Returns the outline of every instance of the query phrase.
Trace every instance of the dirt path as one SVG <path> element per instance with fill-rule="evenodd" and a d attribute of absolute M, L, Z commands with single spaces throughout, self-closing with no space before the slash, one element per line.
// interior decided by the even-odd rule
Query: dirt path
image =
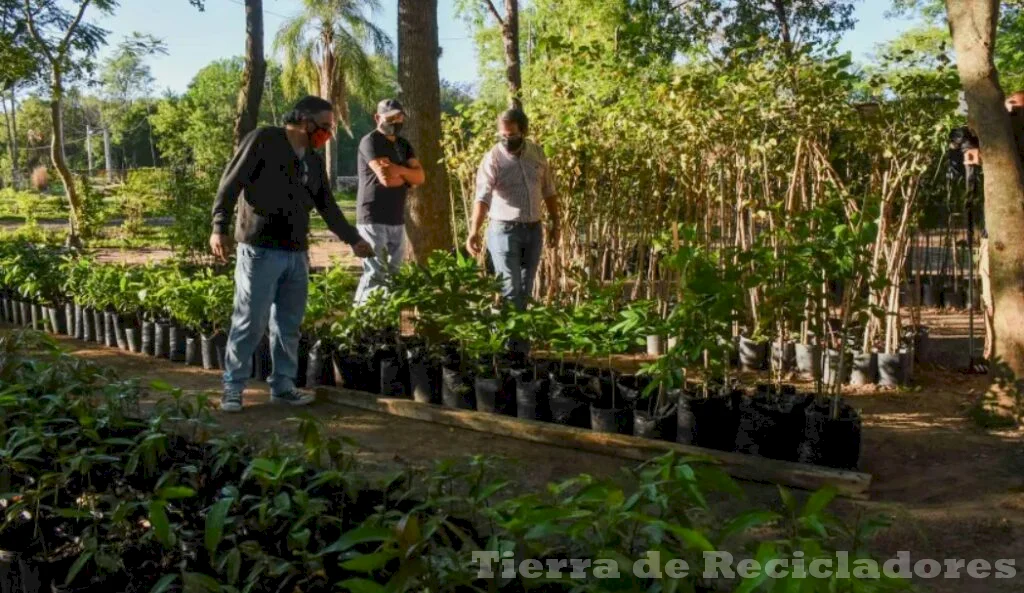
<path fill-rule="evenodd" d="M 865 421 L 862 470 L 874 475 L 870 503 L 839 502 L 836 509 L 851 520 L 864 510 L 886 514 L 897 523 L 874 541 L 877 552 L 887 558 L 904 549 L 915 559 L 1016 559 L 1019 575 L 1011 580 L 938 579 L 921 582 L 923 590 L 944 593 L 1007 593 L 1024 591 L 1024 445 L 1020 432 L 984 433 L 965 419 L 964 411 L 985 386 L 985 380 L 925 363 L 915 389 L 899 392 L 856 391 L 848 394 L 855 406 L 862 409 Z M 506 457 L 507 477 L 517 480 L 519 489 L 538 489 L 551 482 L 582 473 L 608 477 L 618 474 L 625 460 L 372 413 L 323 402 L 311 408 L 332 433 L 351 437 L 361 445 L 357 457 L 381 471 L 409 465 L 421 467 L 435 460 L 478 454 Z M 62 343 L 77 355 L 111 367 L 126 377 L 163 381 L 187 390 L 217 392 L 220 380 L 219 372 L 196 369 L 62 338 Z M 224 428 L 254 435 L 291 434 L 287 420 L 294 412 L 269 405 L 266 385 L 253 383 L 246 393 L 247 410 L 239 415 L 217 415 Z M 773 487 L 745 484 L 752 501 L 777 505 Z M 950 317 L 951 327 L 960 322 Z"/>

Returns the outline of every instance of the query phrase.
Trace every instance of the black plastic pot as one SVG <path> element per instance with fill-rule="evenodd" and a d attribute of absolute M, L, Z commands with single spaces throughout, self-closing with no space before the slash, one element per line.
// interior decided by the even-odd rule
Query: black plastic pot
<path fill-rule="evenodd" d="M 407 391 L 400 357 L 395 353 L 380 357 L 379 392 L 383 396 L 402 398 L 407 397 Z"/>
<path fill-rule="evenodd" d="M 142 353 L 153 357 L 155 353 L 155 330 L 156 324 L 150 320 L 144 320 L 141 325 L 141 343 Z"/>
<path fill-rule="evenodd" d="M 253 377 L 260 381 L 265 381 L 272 373 L 273 368 L 270 342 L 268 337 L 265 334 L 260 341 L 254 354 L 253 369 Z"/>
<path fill-rule="evenodd" d="M 507 389 L 508 381 L 502 377 L 483 377 L 477 376 L 474 381 L 474 386 L 477 411 L 512 416 L 516 415 L 515 399 L 514 394 L 511 390 Z"/>
<path fill-rule="evenodd" d="M 820 346 L 816 344 L 808 344 L 796 343 L 795 348 L 796 364 L 798 372 L 811 379 L 819 379 L 822 375 L 822 359 Z"/>
<path fill-rule="evenodd" d="M 686 445 L 692 445 L 696 443 L 696 418 L 691 409 L 691 398 L 683 392 L 678 399 L 676 406 L 676 442 Z"/>
<path fill-rule="evenodd" d="M 129 350 L 127 339 L 126 330 L 128 326 L 126 322 L 119 317 L 116 313 L 112 314 L 113 319 L 116 344 L 118 348 L 125 351 Z"/>
<path fill-rule="evenodd" d="M 694 399 L 690 401 L 690 409 L 694 416 L 696 430 L 694 439 L 697 446 L 719 450 L 730 451 L 734 449 L 738 427 L 738 411 L 741 394 L 737 392 L 733 392 L 727 395 L 716 395 L 708 398 Z"/>
<path fill-rule="evenodd" d="M 810 401 L 807 397 L 785 394 L 770 396 L 763 393 L 743 400 L 740 406 L 739 423 L 736 439 L 737 451 L 750 454 L 755 454 L 768 458 L 795 461 L 803 432 L 804 418 L 804 411 Z"/>
<path fill-rule="evenodd" d="M 759 371 L 764 369 L 767 361 L 768 343 L 765 341 L 756 341 L 740 335 L 739 342 L 739 361 L 741 369 L 745 371 Z"/>
<path fill-rule="evenodd" d="M 771 344 L 771 369 L 779 371 L 783 373 L 787 373 L 797 368 L 796 355 L 796 345 L 793 341 L 780 342 L 776 341 Z"/>
<path fill-rule="evenodd" d="M 843 469 L 856 469 L 859 463 L 862 435 L 862 424 L 860 416 L 855 410 L 844 404 L 840 406 L 838 418 L 832 419 L 828 401 L 806 408 L 804 415 L 804 429 L 802 441 L 799 447 L 798 462 L 807 463 Z"/>
<path fill-rule="evenodd" d="M 349 389 L 375 394 L 379 392 L 380 386 L 380 374 L 379 365 L 374 363 L 373 357 L 365 351 L 351 351 L 337 354 L 334 361 L 335 377 L 335 382 L 345 385 Z"/>
<path fill-rule="evenodd" d="M 126 337 L 128 344 L 128 350 L 133 353 L 142 353 L 141 334 L 140 329 L 133 327 L 125 328 Z"/>
<path fill-rule="evenodd" d="M 572 397 L 564 397 L 565 392 L 560 396 L 555 395 L 553 385 L 551 395 L 549 396 L 548 404 L 551 415 L 551 421 L 557 424 L 582 428 L 590 428 L 589 402 Z"/>
<path fill-rule="evenodd" d="M 878 371 L 878 384 L 883 387 L 896 387 L 902 385 L 905 379 L 904 366 L 904 357 L 897 353 L 879 353 L 877 357 Z"/>
<path fill-rule="evenodd" d="M 587 396 L 586 381 L 580 382 L 580 373 L 565 372 L 561 373 L 553 372 L 550 377 L 550 390 L 548 400 L 548 406 L 551 413 L 551 421 L 558 424 L 589 428 L 589 405 L 592 398 Z"/>
<path fill-rule="evenodd" d="M 512 372 L 515 380 L 516 414 L 518 418 L 534 420 L 546 420 L 550 418 L 550 412 L 548 406 L 548 380 L 542 376 L 538 377 L 531 369 L 521 369 Z"/>
<path fill-rule="evenodd" d="M 941 304 L 941 292 L 939 286 L 935 283 L 932 282 L 922 283 L 922 303 L 925 308 L 938 308 Z"/>
<path fill-rule="evenodd" d="M 823 368 L 822 382 L 828 385 L 832 385 L 836 383 L 843 384 L 847 383 L 850 378 L 852 363 L 852 357 L 848 351 L 844 354 L 845 358 L 842 370 L 842 374 L 840 376 L 840 360 L 839 351 L 830 349 L 826 353 Z"/>
<path fill-rule="evenodd" d="M 216 370 L 218 367 L 214 339 L 213 335 L 202 334 L 200 337 L 200 349 L 202 366 L 206 370 Z"/>
<path fill-rule="evenodd" d="M 646 411 L 639 410 L 635 410 L 633 414 L 633 432 L 634 436 L 658 440 L 675 441 L 675 434 L 676 416 L 674 412 L 660 416 L 655 416 Z"/>
<path fill-rule="evenodd" d="M 103 313 L 104 328 L 104 342 L 107 347 L 114 348 L 118 347 L 116 324 L 116 314 L 112 312 L 107 311 Z"/>
<path fill-rule="evenodd" d="M 184 363 L 189 366 L 201 366 L 202 362 L 201 343 L 201 339 L 191 336 L 186 336 L 186 347 Z"/>
<path fill-rule="evenodd" d="M 159 322 L 155 325 L 154 334 L 154 356 L 160 358 L 170 358 L 170 325 L 165 322 Z"/>
<path fill-rule="evenodd" d="M 64 318 L 63 335 L 70 337 L 75 337 L 76 333 L 75 313 L 76 315 L 75 306 L 73 303 L 68 302 L 64 304 L 63 310 L 64 314 Z"/>
<path fill-rule="evenodd" d="M 186 333 L 184 329 L 172 324 L 169 329 L 169 346 L 170 350 L 169 357 L 172 362 L 185 362 L 186 358 Z"/>
<path fill-rule="evenodd" d="M 87 308 L 83 308 L 82 313 L 82 320 L 81 318 L 82 328 L 81 339 L 87 342 L 91 342 L 95 341 L 93 317 L 91 310 Z"/>
<path fill-rule="evenodd" d="M 310 389 L 321 386 L 331 386 L 335 385 L 335 381 L 332 362 L 333 356 L 333 349 L 327 344 L 319 340 L 310 346 L 306 366 L 305 386 Z"/>
<path fill-rule="evenodd" d="M 31 313 L 31 328 L 37 330 L 43 330 L 45 315 L 41 306 L 37 304 L 32 304 L 30 311 Z"/>
<path fill-rule="evenodd" d="M 439 364 L 432 360 L 423 348 L 410 348 L 406 350 L 407 366 L 411 391 L 414 400 L 421 403 L 440 403 L 438 386 Z"/>
<path fill-rule="evenodd" d="M 105 312 L 93 309 L 92 312 L 92 317 L 94 329 L 93 332 L 93 341 L 99 344 L 106 344 L 106 331 Z"/>
<path fill-rule="evenodd" d="M 634 420 L 632 410 L 623 408 L 615 409 L 599 408 L 592 404 L 590 405 L 590 419 L 591 429 L 596 432 L 609 433 L 614 433 L 626 435 L 632 434 Z"/>
<path fill-rule="evenodd" d="M 214 351 L 216 358 L 217 368 L 223 370 L 227 369 L 225 363 L 228 340 L 228 333 L 220 332 L 213 337 L 214 347 Z"/>
<path fill-rule="evenodd" d="M 74 337 L 81 340 L 85 340 L 85 329 L 87 325 L 86 320 L 86 308 L 81 305 L 76 303 L 74 306 Z"/>
<path fill-rule="evenodd" d="M 850 377 L 850 384 L 857 386 L 870 385 L 877 383 L 878 369 L 878 358 L 877 353 L 873 352 L 866 353 L 854 350 L 852 358 L 852 365 Z"/>
<path fill-rule="evenodd" d="M 616 388 L 617 386 L 617 395 L 626 403 L 632 404 L 638 401 L 642 395 L 644 390 L 650 385 L 651 381 L 648 376 L 626 375 L 620 375 L 617 379 Z"/>
<path fill-rule="evenodd" d="M 442 369 L 442 402 L 444 406 L 457 409 L 474 410 L 476 407 L 474 386 L 466 376 L 459 369 L 445 366 Z"/>
<path fill-rule="evenodd" d="M 57 335 L 67 335 L 67 319 L 65 309 L 62 307 L 50 307 L 47 311 L 50 323 L 51 332 Z"/>

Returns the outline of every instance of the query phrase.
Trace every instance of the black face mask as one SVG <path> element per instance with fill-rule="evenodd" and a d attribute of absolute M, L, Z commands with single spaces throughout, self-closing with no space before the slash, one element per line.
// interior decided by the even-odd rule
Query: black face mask
<path fill-rule="evenodd" d="M 522 136 L 503 136 L 501 139 L 501 145 L 510 152 L 516 153 L 523 147 L 524 139 Z"/>
<path fill-rule="evenodd" d="M 382 133 L 387 136 L 397 136 L 401 131 L 403 127 L 403 122 L 380 122 L 379 128 Z"/>

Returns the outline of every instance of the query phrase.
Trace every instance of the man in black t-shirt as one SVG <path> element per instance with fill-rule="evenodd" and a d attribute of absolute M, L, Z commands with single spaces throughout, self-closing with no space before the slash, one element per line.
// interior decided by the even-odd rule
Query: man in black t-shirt
<path fill-rule="evenodd" d="M 405 205 L 408 188 L 423 184 L 425 179 L 423 170 L 410 143 L 399 135 L 406 117 L 402 105 L 395 99 L 386 99 L 379 102 L 375 116 L 377 128 L 361 139 L 358 152 L 358 170 L 359 182 L 357 202 L 357 228 L 360 236 L 372 246 L 378 257 L 363 259 L 364 271 L 356 293 L 355 304 L 363 304 L 370 292 L 382 286 L 387 275 L 398 271 L 404 256 L 405 226 Z"/>

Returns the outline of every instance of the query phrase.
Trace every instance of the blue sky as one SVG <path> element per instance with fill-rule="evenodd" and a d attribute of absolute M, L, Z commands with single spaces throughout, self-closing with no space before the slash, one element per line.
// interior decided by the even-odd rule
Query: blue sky
<path fill-rule="evenodd" d="M 95 12 L 92 20 L 110 31 L 109 41 L 113 45 L 134 31 L 151 34 L 164 40 L 170 54 L 153 58 L 151 64 L 157 89 L 182 92 L 197 71 L 211 61 L 242 54 L 244 47 L 244 12 L 242 0 L 206 0 L 206 12 L 199 12 L 185 0 L 123 0 L 113 16 L 97 20 Z M 454 82 L 473 83 L 476 79 L 476 58 L 473 43 L 465 23 L 454 15 L 453 0 L 439 0 L 440 39 L 443 52 L 440 67 L 441 77 Z M 909 26 L 908 20 L 888 18 L 885 13 L 891 4 L 890 0 L 861 0 L 856 9 L 857 27 L 843 39 L 842 49 L 853 52 L 855 59 L 865 59 L 878 43 L 893 38 Z M 264 0 L 265 20 L 268 53 L 274 35 L 284 20 L 298 11 L 301 4 L 300 0 Z M 397 19 L 396 12 L 397 0 L 381 0 L 382 10 L 372 18 L 394 39 Z"/>

